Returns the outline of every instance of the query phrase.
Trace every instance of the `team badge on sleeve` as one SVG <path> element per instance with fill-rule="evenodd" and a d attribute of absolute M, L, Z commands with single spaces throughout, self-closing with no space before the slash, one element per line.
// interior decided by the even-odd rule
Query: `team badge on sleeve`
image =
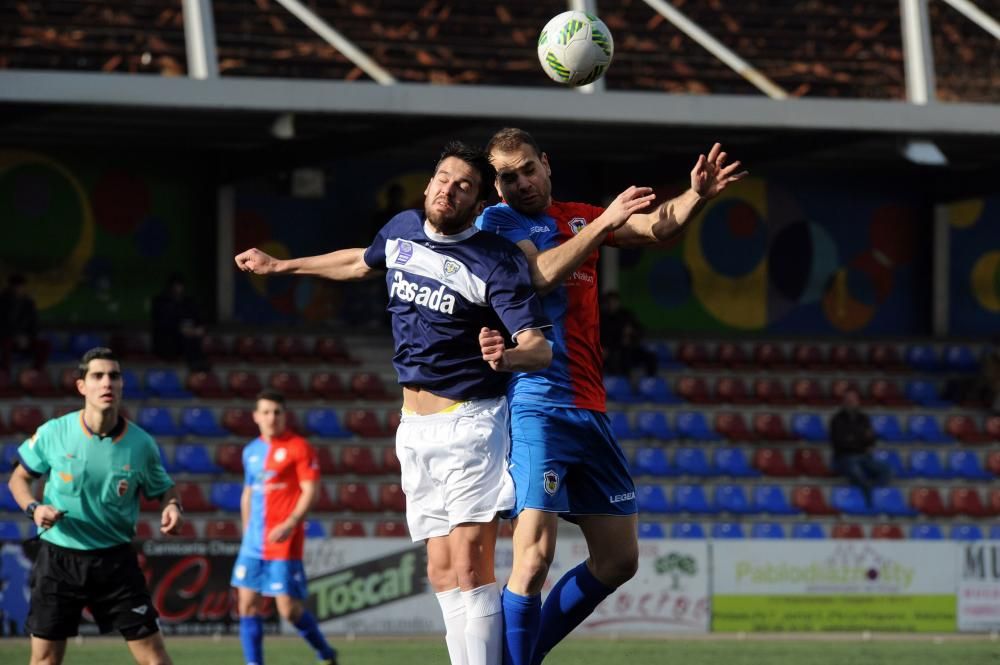
<path fill-rule="evenodd" d="M 587 223 L 585 219 L 581 217 L 577 217 L 572 219 L 568 223 L 569 227 L 574 235 L 579 233 L 586 225 Z"/>
<path fill-rule="evenodd" d="M 546 493 L 550 495 L 555 495 L 559 486 L 559 476 L 553 471 L 549 470 L 544 472 L 543 477 L 543 487 Z"/>

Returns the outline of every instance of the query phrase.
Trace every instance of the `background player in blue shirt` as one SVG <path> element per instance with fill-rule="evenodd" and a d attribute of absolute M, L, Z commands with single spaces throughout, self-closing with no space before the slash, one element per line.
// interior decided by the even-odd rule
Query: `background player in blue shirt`
<path fill-rule="evenodd" d="M 403 391 L 403 416 L 396 438 L 411 538 L 426 541 L 429 580 L 437 595 L 446 623 L 446 640 L 452 665 L 497 665 L 501 662 L 503 617 L 493 569 L 498 512 L 513 508 L 513 486 L 505 461 L 509 447 L 508 410 L 505 396 L 511 371 L 530 372 L 548 366 L 552 350 L 541 330 L 549 326 L 533 289 L 523 253 L 506 239 L 477 230 L 472 223 L 484 207 L 494 173 L 484 153 L 456 142 L 446 146 L 425 192 L 424 211 L 407 210 L 390 219 L 367 249 L 346 249 L 319 256 L 279 261 L 253 248 L 235 257 L 240 269 L 258 274 L 283 273 L 319 276 L 335 280 L 360 280 L 386 272 L 395 349 L 393 360 Z"/>

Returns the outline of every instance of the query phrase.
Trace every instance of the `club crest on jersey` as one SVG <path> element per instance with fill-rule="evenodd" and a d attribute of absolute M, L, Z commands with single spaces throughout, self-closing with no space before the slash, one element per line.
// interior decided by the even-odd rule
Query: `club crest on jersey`
<path fill-rule="evenodd" d="M 569 227 L 574 235 L 579 233 L 586 225 L 587 223 L 585 219 L 581 217 L 577 217 L 572 219 L 568 223 Z"/>
<path fill-rule="evenodd" d="M 400 240 L 398 244 L 398 254 L 395 262 L 399 265 L 405 264 L 413 257 L 413 245 L 408 241 Z"/>
<path fill-rule="evenodd" d="M 461 267 L 459 263 L 451 259 L 447 259 L 444 263 L 444 272 L 447 277 L 453 275 L 459 271 Z"/>
<path fill-rule="evenodd" d="M 117 488 L 117 492 L 119 497 L 123 497 L 128 493 L 129 484 L 127 480 L 121 479 L 118 483 Z"/>
<path fill-rule="evenodd" d="M 446 293 L 443 285 L 436 289 L 426 286 L 421 286 L 417 283 L 408 281 L 401 272 L 396 271 L 393 275 L 389 294 L 389 298 L 397 297 L 404 302 L 413 302 L 417 305 L 439 312 L 447 314 L 453 314 L 456 300 L 453 294 Z"/>
<path fill-rule="evenodd" d="M 544 472 L 543 477 L 543 487 L 545 492 L 551 496 L 557 492 L 559 485 L 559 476 L 553 471 L 549 470 Z"/>

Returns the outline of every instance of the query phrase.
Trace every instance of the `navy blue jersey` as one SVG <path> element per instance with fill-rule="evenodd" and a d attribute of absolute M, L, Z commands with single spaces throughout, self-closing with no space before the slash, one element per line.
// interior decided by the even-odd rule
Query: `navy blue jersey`
<path fill-rule="evenodd" d="M 494 397 L 505 394 L 510 373 L 493 371 L 483 359 L 478 339 L 481 327 L 500 330 L 513 340 L 522 330 L 548 328 L 549 323 L 532 286 L 527 262 L 519 248 L 497 235 L 480 231 L 474 227 L 458 234 L 446 236 L 435 233 L 424 221 L 422 211 L 408 210 L 393 217 L 380 231 L 363 257 L 371 268 L 388 270 L 386 276 L 395 349 L 393 361 L 401 385 L 416 386 L 445 397 L 458 400 Z"/>

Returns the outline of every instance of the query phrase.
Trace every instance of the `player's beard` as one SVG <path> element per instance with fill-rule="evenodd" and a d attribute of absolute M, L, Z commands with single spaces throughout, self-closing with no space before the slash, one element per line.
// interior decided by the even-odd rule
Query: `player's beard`
<path fill-rule="evenodd" d="M 427 220 L 437 233 L 444 235 L 454 235 L 470 227 L 475 220 L 477 203 L 473 203 L 466 208 L 456 207 L 446 212 L 435 209 L 432 203 L 426 212 Z"/>

